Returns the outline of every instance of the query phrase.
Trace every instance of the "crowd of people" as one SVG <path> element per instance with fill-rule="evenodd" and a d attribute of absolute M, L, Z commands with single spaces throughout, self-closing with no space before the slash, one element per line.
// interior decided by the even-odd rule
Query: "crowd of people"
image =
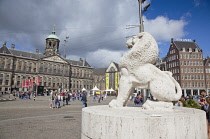
<path fill-rule="evenodd" d="M 106 93 L 101 93 L 103 94 L 94 94 L 93 97 L 93 102 L 97 100 L 98 104 L 99 103 L 102 101 L 106 101 L 106 97 L 107 97 Z"/>
<path fill-rule="evenodd" d="M 73 101 L 78 100 L 82 102 L 82 106 L 85 107 L 87 107 L 87 93 L 85 92 L 76 93 L 75 91 L 74 93 L 68 92 L 63 92 L 59 93 L 55 91 L 53 92 L 51 92 L 50 95 L 49 100 L 50 104 L 50 108 L 54 109 L 55 108 L 60 108 L 62 106 L 68 105 L 71 100 Z"/>
<path fill-rule="evenodd" d="M 33 98 L 35 102 L 36 94 L 36 93 L 32 91 L 28 91 L 24 92 L 20 91 L 13 91 L 12 93 L 8 92 L 1 92 L 2 95 L 8 95 L 9 98 L 12 98 L 17 99 L 15 98 L 24 99 L 32 99 Z"/>

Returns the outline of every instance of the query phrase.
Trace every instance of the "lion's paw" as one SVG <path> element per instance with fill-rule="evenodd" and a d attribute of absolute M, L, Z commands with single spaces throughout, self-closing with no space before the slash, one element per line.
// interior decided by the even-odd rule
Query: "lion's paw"
<path fill-rule="evenodd" d="M 113 100 L 109 103 L 109 107 L 113 107 L 111 108 L 117 107 L 117 100 Z"/>
<path fill-rule="evenodd" d="M 123 102 L 118 101 L 114 99 L 115 100 L 113 100 L 109 103 L 109 107 L 115 108 L 118 107 L 123 107 Z"/>

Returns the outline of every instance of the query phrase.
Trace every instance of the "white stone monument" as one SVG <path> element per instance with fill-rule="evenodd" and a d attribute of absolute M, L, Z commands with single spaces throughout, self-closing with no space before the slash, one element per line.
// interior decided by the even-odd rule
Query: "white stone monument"
<path fill-rule="evenodd" d="M 194 109 L 186 108 L 173 107 L 172 101 L 176 101 L 180 99 L 182 92 L 181 88 L 177 81 L 172 77 L 172 73 L 167 71 L 161 71 L 153 65 L 158 55 L 158 47 L 154 38 L 149 33 L 143 32 L 126 41 L 127 48 L 131 48 L 121 59 L 119 64 L 120 70 L 120 76 L 118 99 L 110 101 L 109 106 L 97 106 L 84 108 L 82 111 L 82 139 L 135 139 L 133 138 L 147 139 L 207 139 L 207 133 L 206 116 L 204 111 Z M 130 95 L 134 92 L 134 88 L 145 89 L 150 89 L 151 94 L 158 100 L 156 101 L 147 100 L 142 107 L 125 107 Z"/>

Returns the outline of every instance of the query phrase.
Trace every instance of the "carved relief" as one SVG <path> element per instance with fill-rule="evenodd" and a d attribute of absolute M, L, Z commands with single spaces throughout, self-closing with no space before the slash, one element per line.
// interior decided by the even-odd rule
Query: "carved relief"
<path fill-rule="evenodd" d="M 54 62 L 67 63 L 66 61 L 61 58 L 57 56 L 51 56 L 53 57 L 44 58 L 43 60 L 53 61 Z"/>

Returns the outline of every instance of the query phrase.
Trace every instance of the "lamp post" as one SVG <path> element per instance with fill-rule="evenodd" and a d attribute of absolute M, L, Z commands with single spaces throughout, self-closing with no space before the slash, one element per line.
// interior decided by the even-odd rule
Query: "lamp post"
<path fill-rule="evenodd" d="M 139 33 L 144 32 L 144 28 L 142 16 L 145 11 L 147 11 L 147 10 L 150 5 L 151 4 L 147 4 L 143 9 L 142 11 L 142 4 L 147 0 L 138 0 L 139 6 L 139 19 L 140 23 L 139 28 Z M 143 89 L 143 94 L 142 92 L 143 96 L 143 103 L 146 102 L 147 96 L 147 94 L 146 89 Z"/>
<path fill-rule="evenodd" d="M 139 29 L 140 34 L 142 32 L 144 32 L 144 28 L 143 23 L 142 15 L 146 10 L 147 12 L 147 10 L 150 5 L 151 4 L 146 5 L 142 11 L 142 4 L 147 0 L 138 0 L 139 6 L 139 18 L 140 22 Z"/>
<path fill-rule="evenodd" d="M 65 40 L 64 41 L 64 45 L 63 43 L 64 49 L 64 58 L 66 58 L 66 43 L 69 41 L 67 41 L 69 37 L 67 35 Z"/>

